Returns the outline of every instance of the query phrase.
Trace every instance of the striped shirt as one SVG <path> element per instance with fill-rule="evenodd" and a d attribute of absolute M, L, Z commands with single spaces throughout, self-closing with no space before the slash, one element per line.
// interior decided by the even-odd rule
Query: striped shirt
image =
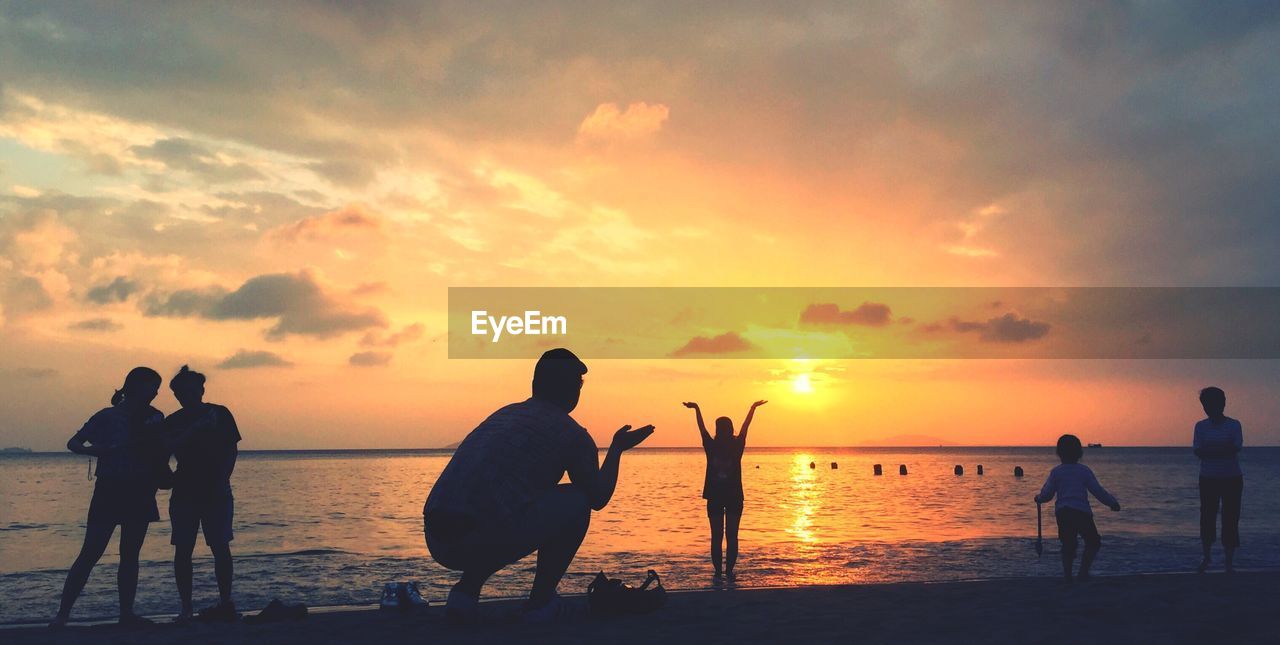
<path fill-rule="evenodd" d="M 1207 418 L 1195 423 L 1193 435 L 1193 449 L 1234 447 L 1238 450 L 1243 447 L 1242 427 L 1239 421 L 1225 416 L 1219 424 Z M 1201 458 L 1200 476 L 1214 478 L 1228 478 L 1241 476 L 1242 472 L 1239 465 L 1237 452 L 1228 455 Z"/>
<path fill-rule="evenodd" d="M 567 471 L 574 481 L 588 481 L 598 469 L 598 449 L 590 434 L 562 409 L 548 402 L 531 398 L 501 408 L 486 419 L 464 439 L 435 483 L 424 505 L 424 516 L 436 509 L 466 515 L 479 519 L 515 519 L 539 494 L 556 486 Z"/>
<path fill-rule="evenodd" d="M 1117 501 L 1098 481 L 1092 470 L 1083 464 L 1076 463 L 1072 464 L 1061 464 L 1052 469 L 1040 493 L 1036 498 L 1037 502 L 1044 503 L 1056 496 L 1055 511 L 1064 508 L 1069 508 L 1093 514 L 1087 494 L 1091 493 L 1109 507 L 1116 505 Z"/>

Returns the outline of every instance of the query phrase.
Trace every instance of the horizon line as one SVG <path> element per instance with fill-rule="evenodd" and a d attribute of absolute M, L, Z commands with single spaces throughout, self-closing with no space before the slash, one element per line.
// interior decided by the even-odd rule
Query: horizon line
<path fill-rule="evenodd" d="M 991 444 L 881 445 L 861 444 L 857 445 L 785 446 L 748 446 L 746 450 L 813 450 L 836 449 L 983 449 L 1038 448 L 1053 449 L 1053 444 Z M 347 448 L 340 447 L 322 448 L 267 448 L 241 449 L 240 453 L 269 453 L 292 452 L 298 453 L 353 452 L 414 452 L 431 451 L 440 452 L 456 450 L 456 446 L 439 446 L 435 447 Z M 1099 446 L 1085 446 L 1094 449 L 1158 449 L 1191 448 L 1187 445 L 1103 444 Z M 0 449 L 0 455 L 42 455 L 75 454 L 65 450 L 40 450 L 9 447 Z M 674 450 L 701 450 L 701 445 L 682 446 L 638 446 L 630 450 L 649 451 Z M 1280 448 L 1280 444 L 1251 444 L 1244 448 Z M 598 451 L 606 451 L 609 447 L 601 446 Z"/>

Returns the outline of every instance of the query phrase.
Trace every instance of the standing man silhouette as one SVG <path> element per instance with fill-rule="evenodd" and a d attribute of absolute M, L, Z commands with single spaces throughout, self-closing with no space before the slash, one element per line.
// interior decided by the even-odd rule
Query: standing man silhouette
<path fill-rule="evenodd" d="M 203 529 L 204 538 L 214 557 L 214 568 L 220 599 L 217 605 L 201 610 L 200 618 L 213 621 L 235 621 L 238 617 L 232 598 L 233 563 L 229 545 L 233 538 L 232 524 L 234 504 L 230 481 L 238 454 L 237 443 L 242 439 L 234 418 L 226 407 L 203 401 L 206 377 L 184 366 L 170 381 L 170 388 L 183 407 L 166 418 L 168 441 L 177 459 L 173 490 L 170 498 L 171 542 L 175 548 L 174 571 L 182 607 L 178 622 L 189 620 L 193 614 L 192 591 L 193 564 L 192 557 L 198 533 Z"/>

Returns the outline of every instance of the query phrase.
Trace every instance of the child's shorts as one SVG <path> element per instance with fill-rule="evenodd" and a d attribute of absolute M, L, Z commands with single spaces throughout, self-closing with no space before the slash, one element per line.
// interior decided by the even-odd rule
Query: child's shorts
<path fill-rule="evenodd" d="M 1087 549 L 1095 549 L 1101 546 L 1101 539 L 1095 524 L 1093 514 L 1071 508 L 1060 508 L 1056 512 L 1059 536 L 1063 546 L 1064 555 L 1074 556 L 1077 546 L 1077 536 L 1083 537 Z"/>

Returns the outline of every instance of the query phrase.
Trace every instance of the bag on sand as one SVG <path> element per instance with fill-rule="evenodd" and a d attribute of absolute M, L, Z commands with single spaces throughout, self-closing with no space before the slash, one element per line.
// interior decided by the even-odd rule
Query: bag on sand
<path fill-rule="evenodd" d="M 592 614 L 604 616 L 632 615 L 653 612 L 665 603 L 666 593 L 657 573 L 650 569 L 644 583 L 639 589 L 623 583 L 620 579 L 609 579 L 601 571 L 590 584 L 587 591 L 588 604 Z"/>

